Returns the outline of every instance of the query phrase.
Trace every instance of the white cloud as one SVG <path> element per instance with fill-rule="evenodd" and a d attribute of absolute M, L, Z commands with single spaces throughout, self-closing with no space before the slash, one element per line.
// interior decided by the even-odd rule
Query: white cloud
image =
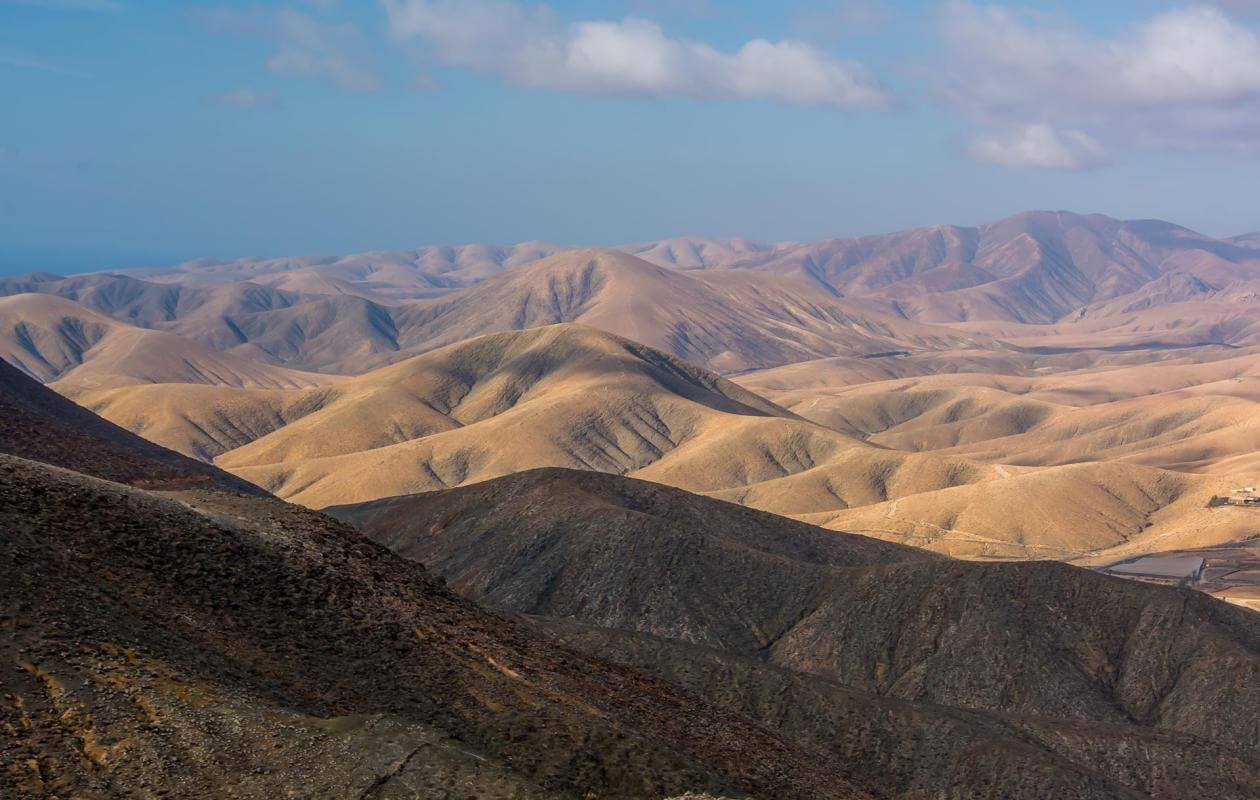
<path fill-rule="evenodd" d="M 942 28 L 947 57 L 945 75 L 947 97 L 982 127 L 1003 130 L 1020 127 L 1025 145 L 1057 139 L 1071 150 L 1066 131 L 1153 148 L 1260 153 L 1260 36 L 1215 7 L 1199 6 L 1168 11 L 1145 20 L 1113 37 L 1101 37 L 1056 20 L 1002 6 L 978 5 L 970 0 L 952 0 L 946 8 Z M 972 154 L 997 152 L 1006 134 L 983 134 Z"/>
<path fill-rule="evenodd" d="M 1105 153 L 1102 145 L 1087 134 L 1077 130 L 1058 131 L 1045 124 L 1029 124 L 1014 130 L 982 135 L 973 142 L 969 150 L 970 154 L 978 160 L 1005 166 L 1068 170 L 1081 170 L 1100 166 L 1105 160 Z"/>
<path fill-rule="evenodd" d="M 504 0 L 382 0 L 388 16 L 391 35 L 398 41 L 418 45 L 425 56 L 445 65 L 493 75 L 524 86 L 597 94 L 683 95 L 701 98 L 760 99 L 850 109 L 884 109 L 890 104 L 890 97 L 870 71 L 858 63 L 831 57 L 802 42 L 751 40 L 735 52 L 722 52 L 705 43 L 668 37 L 656 22 L 640 19 L 564 23 L 544 7 L 528 7 Z"/>
<path fill-rule="evenodd" d="M 266 39 L 274 44 L 266 63 L 268 70 L 276 74 L 328 80 L 340 88 L 355 91 L 372 91 L 379 88 L 380 80 L 363 55 L 366 48 L 361 32 L 354 25 L 326 22 L 294 8 L 284 8 L 273 11 L 255 10 L 249 12 L 221 9 L 204 12 L 202 16 L 212 26 L 223 31 Z"/>
<path fill-rule="evenodd" d="M 234 90 L 220 94 L 210 95 L 204 98 L 205 105 L 238 108 L 274 108 L 278 106 L 278 100 L 275 95 L 265 92 L 261 92 L 249 87 L 241 87 Z"/>

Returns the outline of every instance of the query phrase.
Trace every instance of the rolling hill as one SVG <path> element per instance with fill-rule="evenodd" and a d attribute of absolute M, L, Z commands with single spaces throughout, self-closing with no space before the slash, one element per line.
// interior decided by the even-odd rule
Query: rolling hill
<path fill-rule="evenodd" d="M 42 382 L 63 381 L 80 389 L 110 387 L 149 383 L 196 383 L 253 388 L 292 388 L 321 385 L 336 379 L 269 365 L 226 353 L 178 335 L 133 326 L 63 298 L 41 294 L 22 294 L 0 298 L 0 357 Z"/>
<path fill-rule="evenodd" d="M 986 336 L 928 327 L 855 305 L 807 282 L 768 273 L 732 271 L 689 273 L 663 268 L 614 250 L 570 250 L 505 271 L 436 299 L 382 300 L 368 295 L 335 291 L 282 291 L 255 283 L 178 285 L 107 274 L 55 280 L 45 276 L 0 282 L 0 293 L 37 292 L 72 299 L 135 326 L 174 333 L 229 354 L 291 368 L 341 374 L 358 373 L 481 334 L 574 321 L 630 338 L 724 373 L 844 353 L 869 354 L 907 350 L 930 350 L 989 342 Z"/>
<path fill-rule="evenodd" d="M 602 250 L 550 246 L 430 248 L 405 253 L 190 264 L 140 275 L 28 276 L 0 284 L 8 341 L 1 354 L 121 426 L 313 507 L 451 487 L 545 465 L 627 474 L 833 527 L 846 527 L 964 557 L 1092 559 L 1165 547 L 1208 548 L 1246 537 L 1249 518 L 1231 509 L 1206 509 L 1207 498 L 1258 481 L 1256 251 L 1166 223 L 1033 211 L 974 229 L 949 226 L 809 244 L 682 238 Z M 732 391 L 687 364 L 727 374 L 748 392 L 732 406 Z M 576 326 L 588 333 L 547 336 L 535 326 Z M 608 334 L 643 345 L 636 349 L 599 338 Z"/>
<path fill-rule="evenodd" d="M 895 380 L 887 390 L 847 393 L 792 405 L 817 425 L 728 381 L 649 348 L 584 326 L 557 325 L 478 337 L 325 388 L 263 390 L 205 385 L 139 385 L 73 393 L 77 400 L 119 424 L 189 455 L 208 460 L 284 498 L 315 507 L 453 487 L 539 467 L 566 467 L 639 477 L 833 528 L 845 528 L 962 557 L 1076 559 L 1141 541 L 1160 542 L 1179 531 L 1179 546 L 1205 546 L 1240 538 L 1248 521 L 1246 512 L 1206 508 L 1208 497 L 1230 491 L 1234 477 L 1193 475 L 1116 460 L 1077 464 L 1067 455 L 1032 464 L 1026 437 L 1062 430 L 1062 447 L 1099 447 L 1103 437 L 1116 437 L 1115 425 L 1100 424 L 1097 434 L 1087 436 L 1069 414 L 1090 412 L 1015 393 L 1039 379 L 1008 377 L 1002 389 L 908 389 Z M 1168 365 L 1170 383 L 1183 382 L 1186 374 L 1233 374 L 1238 365 L 1224 360 L 1196 366 Z M 1118 414 L 1137 447 L 1152 442 L 1151 421 Z M 1170 442 L 1185 433 L 1184 448 L 1203 440 L 1191 425 L 1165 428 Z M 1068 393 L 1056 380 L 1084 380 L 1088 374 L 1047 377 L 1046 397 Z M 907 452 L 905 442 L 939 438 L 937 451 Z M 996 457 L 987 452 L 1008 440 L 1016 443 Z M 1106 384 L 1115 393 L 1126 384 L 1115 379 Z M 973 380 L 963 373 L 940 380 Z"/>
<path fill-rule="evenodd" d="M 77 399 L 113 420 L 192 455 L 214 458 L 216 463 L 287 498 L 315 507 L 451 486 L 545 465 L 634 474 L 697 491 L 722 491 L 803 473 L 807 482 L 825 468 L 833 472 L 831 483 L 805 488 L 814 498 L 808 511 L 844 507 L 834 486 L 842 486 L 853 504 L 978 480 L 983 476 L 962 460 L 893 453 L 805 420 L 721 378 L 642 345 L 583 326 L 557 325 L 474 338 L 329 387 L 281 392 L 206 386 L 129 387 L 76 394 Z"/>
<path fill-rule="evenodd" d="M 692 425 L 706 413 L 793 418 L 791 414 L 722 379 L 649 348 L 581 326 L 563 325 L 482 337 L 445 348 L 328 387 L 284 392 L 258 391 L 206 386 L 132 387 L 79 394 L 81 401 L 136 429 L 169 431 L 163 440 L 217 454 L 232 450 L 233 464 L 269 464 L 359 453 L 440 434 L 453 435 L 456 447 L 474 443 L 486 426 L 521 426 L 538 443 L 558 435 L 545 452 L 575 462 L 603 463 L 612 468 L 652 459 L 673 446 L 667 416 L 678 426 Z M 219 418 L 229 430 L 222 439 L 210 435 Z M 582 430 L 584 424 L 604 424 L 606 441 L 596 431 Z M 521 447 L 520 458 L 541 457 Z"/>
<path fill-rule="evenodd" d="M 930 328 L 862 308 L 796 280 L 752 273 L 687 273 L 666 269 L 619 252 L 604 250 L 571 250 L 552 256 L 448 296 L 417 306 L 411 316 L 399 322 L 406 348 L 442 346 L 485 333 L 573 321 L 640 342 L 718 372 L 733 372 L 839 353 L 871 354 L 896 350 L 940 349 L 969 341 L 967 336 Z"/>
<path fill-rule="evenodd" d="M 206 486 L 225 491 L 264 494 L 256 487 L 210 465 L 165 449 L 103 419 L 33 380 L 0 358 L 0 452 L 24 459 L 51 463 L 111 481 L 146 487 L 175 487 Z"/>

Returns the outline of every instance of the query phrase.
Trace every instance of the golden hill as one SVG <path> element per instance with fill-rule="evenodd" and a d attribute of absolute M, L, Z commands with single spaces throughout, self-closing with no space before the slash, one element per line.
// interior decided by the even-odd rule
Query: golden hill
<path fill-rule="evenodd" d="M 1110 388 L 1104 399 L 1124 390 L 1125 382 L 1074 369 L 1040 378 L 1026 376 L 1044 368 L 1024 363 L 1021 375 L 956 373 L 859 385 L 770 392 L 792 410 L 651 348 L 581 325 L 556 325 L 473 338 L 331 386 L 284 391 L 200 385 L 131 386 L 75 393 L 76 399 L 115 422 L 187 454 L 206 459 L 287 499 L 316 507 L 464 485 L 536 467 L 567 467 L 640 477 L 838 529 L 850 529 L 959 556 L 988 558 L 1079 557 L 1184 530 L 1185 547 L 1239 539 L 1247 514 L 1203 509 L 1210 495 L 1229 491 L 1233 478 L 1198 476 L 1115 461 L 1071 465 L 1074 442 L 1089 448 L 1118 433 L 1104 421 L 1091 436 L 1070 415 L 1100 413 L 1093 407 L 1066 406 L 1063 397 L 1093 397 L 1093 390 L 1071 390 L 1097 380 Z M 1244 365 L 1227 359 L 1195 365 L 1176 363 L 1114 368 L 1116 375 L 1161 368 L 1169 386 L 1238 373 Z M 1180 402 L 1206 410 L 1198 425 L 1166 426 L 1167 447 L 1230 410 L 1218 402 L 1190 397 Z M 990 453 L 1003 442 L 1025 442 L 1037 434 L 1065 452 L 1040 464 L 1026 445 Z M 1160 419 L 1133 420 L 1121 409 L 1111 415 L 1139 428 L 1132 448 L 1159 441 L 1152 428 Z M 740 378 L 754 386 L 814 372 L 783 368 Z M 1204 435 L 1187 437 L 1183 448 L 1202 441 Z"/>
<path fill-rule="evenodd" d="M 720 492 L 800 475 L 801 511 L 840 508 L 977 480 L 983 473 L 961 459 L 892 453 L 801 418 L 732 383 L 651 348 L 583 326 L 555 325 L 475 338 L 325 388 L 280 391 L 211 386 L 136 386 L 77 393 L 78 400 L 114 421 L 186 453 L 207 458 L 285 497 L 316 506 L 459 485 L 539 466 L 557 466 L 642 476 L 697 491 Z M 843 486 L 849 501 L 842 501 L 833 486 Z"/>
<path fill-rule="evenodd" d="M 1260 447 L 1260 352 L 1219 348 L 1214 354 L 1197 352 L 1193 358 L 1171 358 L 1138 365 L 1101 362 L 1082 370 L 1071 359 L 1055 364 L 1060 357 L 1041 357 L 1005 373 L 964 371 L 867 382 L 855 381 L 852 371 L 832 361 L 799 365 L 740 376 L 741 383 L 806 417 L 886 447 L 907 452 L 935 451 L 987 462 L 1029 466 L 1050 466 L 1089 461 L 1127 461 L 1181 471 L 1227 473 L 1241 471 L 1230 462 Z M 933 361 L 944 362 L 949 354 L 934 354 Z M 965 369 L 974 368 L 975 359 L 965 358 Z"/>
<path fill-rule="evenodd" d="M 357 378 L 336 388 L 322 408 L 264 437 L 217 458 L 219 464 L 302 503 L 317 506 L 468 483 L 537 466 L 560 466 L 628 474 L 663 461 L 679 461 L 696 452 L 723 449 L 718 434 L 737 440 L 723 459 L 724 470 L 760 475 L 780 474 L 845 447 L 864 446 L 848 437 L 804 421 L 725 380 L 633 342 L 582 326 L 560 325 L 475 338 Z"/>
<path fill-rule="evenodd" d="M 1260 443 L 1260 353 L 1219 347 L 1177 351 L 1097 352 L 982 356 L 966 353 L 895 358 L 869 381 L 850 360 L 836 359 L 793 365 L 740 376 L 738 381 L 803 416 L 903 455 L 929 452 L 963 464 L 984 477 L 961 486 L 894 494 L 863 503 L 851 503 L 852 486 L 819 470 L 814 481 L 824 488 L 839 486 L 845 503 L 808 505 L 823 493 L 800 488 L 808 473 L 725 493 L 725 497 L 839 529 L 852 530 L 966 557 L 1070 559 L 1113 552 L 1118 556 L 1164 549 L 1213 546 L 1248 536 L 1257 521 L 1252 510 L 1207 507 L 1210 496 L 1255 483 Z M 937 369 L 929 375 L 923 361 Z"/>

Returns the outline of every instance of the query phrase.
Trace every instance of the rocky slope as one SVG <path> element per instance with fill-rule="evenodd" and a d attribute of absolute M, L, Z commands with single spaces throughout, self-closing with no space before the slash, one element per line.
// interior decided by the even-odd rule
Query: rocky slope
<path fill-rule="evenodd" d="M 262 490 L 213 466 L 170 451 L 113 424 L 41 385 L 14 367 L 0 359 L 0 452 L 32 460 L 52 463 L 112 481 L 156 488 L 191 487 L 196 486 L 262 495 Z"/>
<path fill-rule="evenodd" d="M 805 526 L 625 478 L 551 471 L 522 474 L 459 489 L 335 510 L 399 552 L 423 559 L 456 588 L 500 607 L 533 615 L 539 625 L 586 649 L 654 670 L 734 709 L 761 719 L 800 742 L 828 742 L 835 754 L 881 753 L 885 778 L 926 798 L 946 785 L 963 797 L 1182 797 L 1206 794 L 1244 798 L 1260 790 L 1260 750 L 1256 749 L 1260 675 L 1260 617 L 1195 592 L 1128 582 L 1052 562 L 980 565 L 932 558 Z M 975 774 L 978 739 L 1010 753 Z M 1025 770 L 1053 775 L 1054 789 L 1034 786 Z M 888 755 L 926 747 L 905 764 Z M 1194 758 L 1173 755 L 1193 742 Z"/>

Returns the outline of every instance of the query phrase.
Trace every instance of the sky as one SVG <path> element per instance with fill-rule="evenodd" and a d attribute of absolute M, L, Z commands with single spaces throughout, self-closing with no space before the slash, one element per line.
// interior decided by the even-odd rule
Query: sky
<path fill-rule="evenodd" d="M 302 0 L 206 4 L 153 0 L 0 0 L 0 274 L 80 271 L 170 264 L 192 259 L 350 252 L 438 243 L 548 241 L 579 245 L 609 245 L 686 235 L 805 241 L 944 223 L 976 225 L 1028 209 L 1058 209 L 1170 220 L 1218 237 L 1260 230 L 1260 0 L 1194 4 L 1140 0 L 1015 3 L 974 0 L 804 0 L 770 3 L 739 0 L 619 0 L 537 3 L 527 0 Z"/>

